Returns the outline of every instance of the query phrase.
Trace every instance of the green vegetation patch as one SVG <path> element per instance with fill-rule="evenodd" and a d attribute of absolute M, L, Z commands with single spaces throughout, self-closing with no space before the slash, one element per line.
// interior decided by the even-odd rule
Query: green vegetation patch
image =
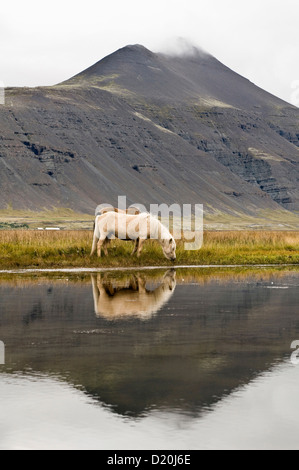
<path fill-rule="evenodd" d="M 28 224 L 10 223 L 0 222 L 0 230 L 7 230 L 24 229 L 29 229 L 29 225 Z"/>

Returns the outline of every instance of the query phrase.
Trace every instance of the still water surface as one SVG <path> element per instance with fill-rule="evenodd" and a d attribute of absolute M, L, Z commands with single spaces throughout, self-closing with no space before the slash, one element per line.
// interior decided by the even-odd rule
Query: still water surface
<path fill-rule="evenodd" d="M 0 338 L 5 344 L 6 364 L 0 367 L 0 449 L 274 449 L 299 448 L 299 409 L 298 404 L 299 366 L 291 363 L 291 343 L 299 338 L 298 292 L 299 284 L 299 270 L 184 270 L 173 271 L 79 274 L 29 274 L 0 276 Z"/>

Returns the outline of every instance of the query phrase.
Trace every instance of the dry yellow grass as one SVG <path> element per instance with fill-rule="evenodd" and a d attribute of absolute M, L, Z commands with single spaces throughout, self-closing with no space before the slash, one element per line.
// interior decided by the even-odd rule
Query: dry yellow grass
<path fill-rule="evenodd" d="M 79 231 L 41 232 L 40 231 L 0 231 L 0 269 L 35 267 L 43 268 L 52 267 L 100 267 L 166 265 L 172 264 L 163 257 L 161 248 L 156 241 L 148 241 L 140 258 L 131 255 L 132 243 L 114 240 L 109 248 L 109 256 L 100 259 L 89 256 L 93 235 L 91 231 Z M 299 232 L 235 231 L 229 232 L 205 232 L 202 249 L 195 251 L 185 251 L 183 241 L 179 240 L 177 246 L 177 265 L 216 264 L 299 264 Z"/>

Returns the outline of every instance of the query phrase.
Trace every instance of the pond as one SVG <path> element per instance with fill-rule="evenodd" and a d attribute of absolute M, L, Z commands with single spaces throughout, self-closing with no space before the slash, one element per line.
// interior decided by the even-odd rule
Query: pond
<path fill-rule="evenodd" d="M 292 343 L 299 339 L 298 291 L 299 285 L 299 269 L 246 269 L 197 269 L 80 273 L 25 273 L 0 275 L 0 339 L 5 347 L 5 364 L 0 366 L 1 413 L 0 434 L 0 449 L 195 449 L 298 449 L 299 409 L 297 402 L 299 383 L 299 366 Z"/>

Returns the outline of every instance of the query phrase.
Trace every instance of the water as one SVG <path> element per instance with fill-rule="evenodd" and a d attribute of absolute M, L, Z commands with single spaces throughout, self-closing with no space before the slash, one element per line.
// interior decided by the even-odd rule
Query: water
<path fill-rule="evenodd" d="M 0 366 L 0 449 L 271 449 L 298 449 L 299 409 L 297 402 L 299 383 L 299 366 L 291 362 L 291 343 L 299 338 L 298 292 L 299 270 L 183 269 L 175 271 L 98 273 L 4 274 L 0 277 L 0 339 L 5 345 L 5 365 Z"/>

